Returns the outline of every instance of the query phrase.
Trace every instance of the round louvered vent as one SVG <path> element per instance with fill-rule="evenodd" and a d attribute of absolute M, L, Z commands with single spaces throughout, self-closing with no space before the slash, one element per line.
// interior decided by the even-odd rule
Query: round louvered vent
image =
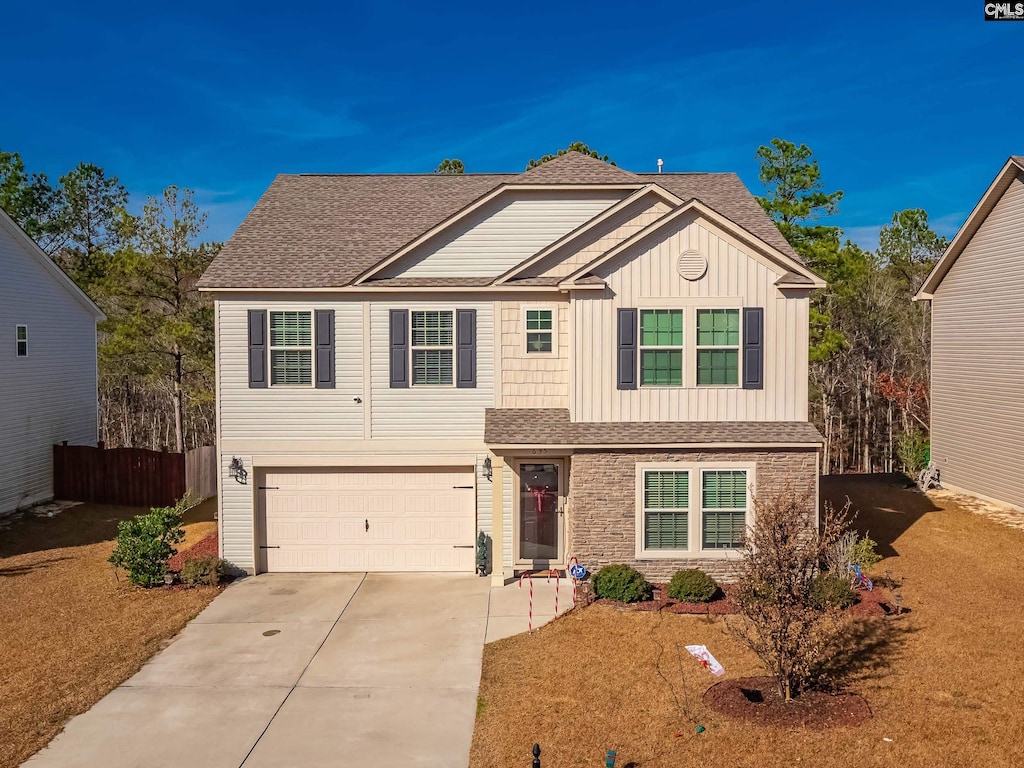
<path fill-rule="evenodd" d="M 689 250 L 684 252 L 680 255 L 677 267 L 681 276 L 687 280 L 692 281 L 699 280 L 706 272 L 708 264 L 707 259 L 699 251 L 693 250 Z"/>

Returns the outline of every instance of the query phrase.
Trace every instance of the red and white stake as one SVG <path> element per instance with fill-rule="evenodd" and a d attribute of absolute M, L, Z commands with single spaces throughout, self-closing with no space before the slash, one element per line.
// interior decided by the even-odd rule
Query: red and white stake
<path fill-rule="evenodd" d="M 528 625 L 530 634 L 532 634 L 532 615 L 533 589 L 532 580 L 529 573 L 525 573 L 520 576 L 519 588 L 522 589 L 524 579 L 528 581 L 529 587 L 529 614 L 528 612 L 529 621 Z"/>
<path fill-rule="evenodd" d="M 555 569 L 549 569 L 547 578 L 547 582 L 550 583 L 551 577 L 554 576 L 556 589 L 555 592 L 554 609 L 555 617 L 559 616 L 558 615 L 559 587 L 559 581 L 560 577 L 558 571 Z"/>

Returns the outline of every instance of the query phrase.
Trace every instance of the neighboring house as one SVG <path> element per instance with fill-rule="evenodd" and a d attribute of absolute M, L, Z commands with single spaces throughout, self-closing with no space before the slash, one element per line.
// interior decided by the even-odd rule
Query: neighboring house
<path fill-rule="evenodd" d="M 0 355 L 4 359 L 0 369 L 0 515 L 53 497 L 53 445 L 64 440 L 74 444 L 96 445 L 98 424 L 97 407 L 96 323 L 104 317 L 100 310 L 1 208 L 0 213 Z"/>
<path fill-rule="evenodd" d="M 1024 508 L 1024 474 L 1018 470 L 1024 451 L 1024 267 L 1024 156 L 1011 157 L 982 197 L 924 283 L 916 298 L 931 301 L 931 456 L 943 486 Z"/>
<path fill-rule="evenodd" d="M 526 570 L 564 565 L 572 555 L 589 568 L 624 561 L 659 579 L 687 563 L 721 574 L 736 556 L 745 525 L 752 520 L 754 495 L 769 496 L 788 486 L 816 498 L 820 436 L 807 419 L 809 293 L 824 283 L 806 268 L 735 174 L 635 174 L 573 152 L 522 174 L 412 175 L 281 175 L 275 180 L 199 282 L 216 300 L 221 552 L 246 571 L 472 571 L 478 530 L 492 537 L 495 580 Z M 248 477 L 232 478 L 231 463 L 244 467 Z"/>

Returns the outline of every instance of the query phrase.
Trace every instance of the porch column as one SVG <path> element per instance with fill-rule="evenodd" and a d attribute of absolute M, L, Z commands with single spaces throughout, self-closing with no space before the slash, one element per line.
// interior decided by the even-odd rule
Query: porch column
<path fill-rule="evenodd" d="M 503 477 L 505 465 L 503 457 L 491 453 L 492 473 L 492 586 L 503 586 L 505 581 L 504 566 L 504 549 L 503 545 L 504 537 L 503 525 L 504 521 L 503 508 Z"/>

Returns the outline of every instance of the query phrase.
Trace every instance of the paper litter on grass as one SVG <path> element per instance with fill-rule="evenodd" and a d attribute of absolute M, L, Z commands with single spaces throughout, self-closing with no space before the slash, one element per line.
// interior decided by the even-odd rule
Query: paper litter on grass
<path fill-rule="evenodd" d="M 716 677 L 724 675 L 725 670 L 721 665 L 704 645 L 686 645 L 686 650 L 698 660 L 707 669 Z"/>

